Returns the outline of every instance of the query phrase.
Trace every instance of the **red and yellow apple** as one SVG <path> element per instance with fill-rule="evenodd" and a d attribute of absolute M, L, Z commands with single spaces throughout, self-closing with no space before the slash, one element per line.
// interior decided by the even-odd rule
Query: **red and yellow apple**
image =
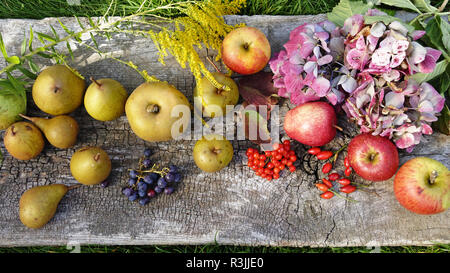
<path fill-rule="evenodd" d="M 334 109 L 331 105 L 325 102 L 318 101 L 314 102 L 308 102 L 298 106 L 288 111 L 285 117 L 284 124 L 284 129 L 289 137 L 303 144 L 311 146 L 322 146 L 330 142 L 336 135 L 336 127 L 337 120 Z"/>
<path fill-rule="evenodd" d="M 434 214 L 442 212 L 450 207 L 450 172 L 440 161 L 425 157 L 416 157 L 403 164 L 396 174 L 394 181 L 394 192 L 397 199 L 402 206 L 411 211 L 418 214 Z"/>
<path fill-rule="evenodd" d="M 245 75 L 253 74 L 262 70 L 267 64 L 270 59 L 271 53 L 271 48 L 268 40 L 263 32 L 256 28 L 249 26 L 237 28 L 228 33 L 225 37 L 222 44 L 222 59 L 225 65 L 234 72 Z"/>
<path fill-rule="evenodd" d="M 348 145 L 348 157 L 350 165 L 357 174 L 366 180 L 375 181 L 382 181 L 391 178 L 397 171 L 399 163 L 399 158 L 397 148 L 389 139 L 379 136 L 375 136 L 369 133 L 364 133 L 353 138 Z"/>

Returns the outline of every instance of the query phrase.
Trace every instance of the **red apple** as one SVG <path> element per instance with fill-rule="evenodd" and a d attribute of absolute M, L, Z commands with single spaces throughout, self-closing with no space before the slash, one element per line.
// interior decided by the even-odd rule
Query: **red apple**
<path fill-rule="evenodd" d="M 450 172 L 440 161 L 425 157 L 416 157 L 403 164 L 396 174 L 394 181 L 394 192 L 397 199 L 402 206 L 415 213 L 422 214 L 434 214 L 442 212 L 450 207 Z"/>
<path fill-rule="evenodd" d="M 289 137 L 303 144 L 311 146 L 322 146 L 330 142 L 336 135 L 336 127 L 337 120 L 334 109 L 331 105 L 325 102 L 317 101 L 315 102 L 308 102 L 298 106 L 287 112 L 284 122 L 284 129 Z"/>
<path fill-rule="evenodd" d="M 348 145 L 348 157 L 350 165 L 358 175 L 367 180 L 374 181 L 381 181 L 389 179 L 396 173 L 399 163 L 399 158 L 397 148 L 389 139 L 379 136 L 375 136 L 366 132 L 365 134 L 361 134 L 353 138 Z"/>
<path fill-rule="evenodd" d="M 252 27 L 241 27 L 233 30 L 227 34 L 222 43 L 222 58 L 225 65 L 233 71 L 243 75 L 253 74 L 263 69 L 267 64 L 271 55 L 271 48 L 269 42 L 263 32 L 256 28 Z"/>

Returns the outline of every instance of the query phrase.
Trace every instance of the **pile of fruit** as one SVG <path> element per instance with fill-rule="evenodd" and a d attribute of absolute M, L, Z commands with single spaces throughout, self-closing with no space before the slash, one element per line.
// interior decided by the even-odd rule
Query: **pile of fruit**
<path fill-rule="evenodd" d="M 297 169 L 293 164 L 297 161 L 297 157 L 295 151 L 291 150 L 291 143 L 288 139 L 282 142 L 284 143 L 274 145 L 274 150 L 260 153 L 254 148 L 248 148 L 246 152 L 247 159 L 248 161 L 247 166 L 251 168 L 257 175 L 270 181 L 273 179 L 280 179 L 280 174 L 285 168 L 292 173 Z"/>

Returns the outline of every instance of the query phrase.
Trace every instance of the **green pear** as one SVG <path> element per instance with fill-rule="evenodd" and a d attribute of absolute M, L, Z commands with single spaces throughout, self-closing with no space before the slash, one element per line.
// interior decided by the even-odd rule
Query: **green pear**
<path fill-rule="evenodd" d="M 76 143 L 79 130 L 78 122 L 73 118 L 66 115 L 62 115 L 51 118 L 50 119 L 38 117 L 30 117 L 23 115 L 19 115 L 23 118 L 31 121 L 43 132 L 50 144 L 57 148 L 64 149 L 72 147 Z"/>
<path fill-rule="evenodd" d="M 52 219 L 56 211 L 58 205 L 60 201 L 70 188 L 62 184 L 52 184 L 54 185 L 37 186 L 25 191 L 21 197 L 19 203 L 19 214 L 21 222 L 26 226 L 30 228 L 40 228 Z"/>
<path fill-rule="evenodd" d="M 44 112 L 55 116 L 70 113 L 72 112 L 81 105 L 85 89 L 85 82 L 68 68 L 64 65 L 53 65 L 43 70 L 38 76 L 32 87 L 32 96 L 34 101 L 38 108 Z"/>
<path fill-rule="evenodd" d="M 221 84 L 230 88 L 230 90 L 228 91 L 224 89 L 219 89 L 212 85 L 212 83 L 206 78 L 202 78 L 197 85 L 194 90 L 194 97 L 198 97 L 201 98 L 202 111 L 204 116 L 209 117 L 217 117 L 221 116 L 226 115 L 226 105 L 236 105 L 238 101 L 239 97 L 239 90 L 237 85 L 233 79 L 220 72 L 213 72 L 212 74 L 216 81 Z"/>
<path fill-rule="evenodd" d="M 109 175 L 111 171 L 111 162 L 109 157 L 107 153 L 102 149 L 98 147 L 85 147 L 76 151 L 72 156 L 70 163 L 70 168 L 72 175 L 76 180 L 82 184 L 87 185 L 91 185 L 98 184 L 104 181 Z"/>
<path fill-rule="evenodd" d="M 147 141 L 167 141 L 176 138 L 188 128 L 182 126 L 176 127 L 176 122 L 182 119 L 189 118 L 190 122 L 190 115 L 188 117 L 182 116 L 183 117 L 173 116 L 173 111 L 176 112 L 179 108 L 180 112 L 184 114 L 183 109 L 187 109 L 190 113 L 190 104 L 184 94 L 171 85 L 166 82 L 153 82 L 151 83 L 144 83 L 137 87 L 128 98 L 125 107 L 126 115 L 132 130 L 137 136 Z"/>
<path fill-rule="evenodd" d="M 23 121 L 12 124 L 6 131 L 4 137 L 4 143 L 5 147 L 10 154 L 15 158 L 21 160 L 29 160 L 39 155 L 42 151 L 44 147 L 45 142 L 41 132 L 36 126 L 28 122 Z"/>
<path fill-rule="evenodd" d="M 213 134 L 202 136 L 202 139 L 198 140 L 195 145 L 193 151 L 193 155 L 194 161 L 198 167 L 202 170 L 206 172 L 215 172 L 220 170 L 227 166 L 231 162 L 233 155 L 233 147 L 231 143 L 224 137 L 219 135 Z"/>
<path fill-rule="evenodd" d="M 121 116 L 125 111 L 125 105 L 128 95 L 127 91 L 125 89 L 118 81 L 111 79 L 102 79 L 96 80 L 91 77 L 92 84 L 87 88 L 84 100 L 84 105 L 88 114 L 96 120 L 105 121 L 115 120 Z"/>

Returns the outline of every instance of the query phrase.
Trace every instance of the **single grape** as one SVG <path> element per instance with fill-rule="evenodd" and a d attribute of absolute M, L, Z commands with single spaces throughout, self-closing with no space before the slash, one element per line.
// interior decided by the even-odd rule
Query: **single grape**
<path fill-rule="evenodd" d="M 139 197 L 143 197 L 147 196 L 147 192 L 143 190 L 138 190 L 138 193 Z"/>
<path fill-rule="evenodd" d="M 140 205 L 146 205 L 150 200 L 150 198 L 148 197 L 144 197 L 140 199 L 139 202 Z"/>
<path fill-rule="evenodd" d="M 122 193 L 126 196 L 129 197 L 133 192 L 133 190 L 131 188 L 127 187 L 126 187 L 122 189 Z"/>
<path fill-rule="evenodd" d="M 170 183 L 174 182 L 175 177 L 175 173 L 172 173 L 170 172 L 166 174 L 164 178 L 168 183 Z"/>
<path fill-rule="evenodd" d="M 162 192 L 164 190 L 158 186 L 155 186 L 154 191 L 158 194 Z"/>
<path fill-rule="evenodd" d="M 181 180 L 181 174 L 180 173 L 176 173 L 174 177 L 174 181 L 175 183 L 179 183 Z"/>
<path fill-rule="evenodd" d="M 132 186 L 136 184 L 137 180 L 137 178 L 130 178 L 128 181 L 129 186 Z"/>
<path fill-rule="evenodd" d="M 146 157 L 150 157 L 152 154 L 152 150 L 150 148 L 146 148 L 144 151 L 144 156 Z"/>
<path fill-rule="evenodd" d="M 174 188 L 172 187 L 167 187 L 164 189 L 164 193 L 168 195 L 172 194 L 174 192 Z"/>
<path fill-rule="evenodd" d="M 131 170 L 129 174 L 130 178 L 136 178 L 138 176 L 138 172 L 135 170 Z"/>
<path fill-rule="evenodd" d="M 176 173 L 178 172 L 178 167 L 175 165 L 171 164 L 169 167 L 169 172 Z"/>
<path fill-rule="evenodd" d="M 104 181 L 100 184 L 102 188 L 106 188 L 109 184 L 109 180 L 106 180 Z"/>
<path fill-rule="evenodd" d="M 150 175 L 146 175 L 144 178 L 144 182 L 150 185 L 154 183 L 156 179 L 152 178 L 152 176 Z"/>
<path fill-rule="evenodd" d="M 141 190 L 146 192 L 148 188 L 148 186 L 144 181 L 143 183 L 142 181 L 137 184 L 137 189 L 141 191 Z"/>
<path fill-rule="evenodd" d="M 131 201 L 135 201 L 138 197 L 138 193 L 136 192 L 134 192 L 127 198 Z"/>
<path fill-rule="evenodd" d="M 156 196 L 156 194 L 155 190 L 150 189 L 147 194 L 148 197 L 152 198 Z"/>
<path fill-rule="evenodd" d="M 154 182 L 158 180 L 160 177 L 161 176 L 157 173 L 150 173 L 149 176 L 151 176 Z"/>
<path fill-rule="evenodd" d="M 163 188 L 165 188 L 167 185 L 167 183 L 165 179 L 161 177 L 162 178 L 159 178 L 157 183 L 158 187 Z"/>
<path fill-rule="evenodd" d="M 142 162 L 142 163 L 145 168 L 149 168 L 151 164 L 151 163 L 150 159 L 144 159 Z"/>

